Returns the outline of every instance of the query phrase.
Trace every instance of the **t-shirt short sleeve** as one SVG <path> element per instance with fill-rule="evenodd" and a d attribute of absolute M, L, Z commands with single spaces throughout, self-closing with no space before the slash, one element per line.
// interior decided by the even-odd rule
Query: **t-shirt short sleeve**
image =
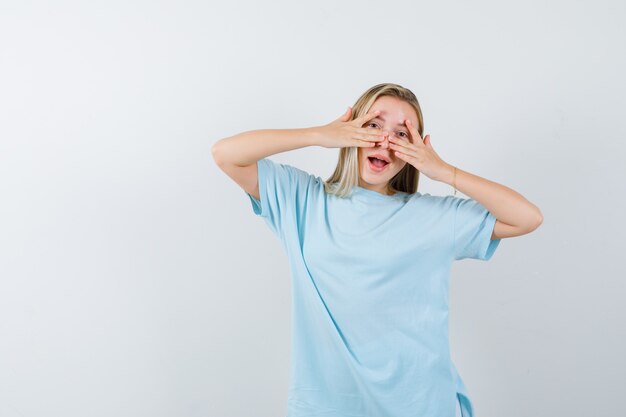
<path fill-rule="evenodd" d="M 263 217 L 267 224 L 276 235 L 282 235 L 285 228 L 292 220 L 295 224 L 298 207 L 305 201 L 312 175 L 291 165 L 276 162 L 264 157 L 257 162 L 257 170 L 260 201 L 247 192 L 246 193 L 250 200 L 253 211 L 256 215 Z"/>
<path fill-rule="evenodd" d="M 489 260 L 492 256 L 502 239 L 490 240 L 496 220 L 495 216 L 479 203 L 475 200 L 470 198 L 454 198 L 454 199 L 455 212 L 454 239 L 454 259 L 457 260 L 468 258 L 483 260 Z"/>

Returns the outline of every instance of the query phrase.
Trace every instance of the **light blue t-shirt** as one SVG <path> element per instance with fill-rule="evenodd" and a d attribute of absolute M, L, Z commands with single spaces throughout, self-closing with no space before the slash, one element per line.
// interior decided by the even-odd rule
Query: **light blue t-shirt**
<path fill-rule="evenodd" d="M 465 386 L 450 357 L 448 333 L 448 295 L 450 267 L 453 261 L 468 258 L 489 260 L 501 241 L 490 239 L 496 219 L 488 210 L 472 199 L 416 193 L 398 193 L 388 196 L 357 186 L 352 196 L 341 198 L 325 192 L 322 179 L 290 165 L 264 158 L 257 162 L 260 202 L 248 193 L 254 213 L 262 217 L 281 242 L 289 260 L 292 284 L 292 343 L 291 378 L 288 394 L 288 417 L 455 417 L 455 407 L 460 406 L 463 417 L 473 417 L 473 409 Z"/>

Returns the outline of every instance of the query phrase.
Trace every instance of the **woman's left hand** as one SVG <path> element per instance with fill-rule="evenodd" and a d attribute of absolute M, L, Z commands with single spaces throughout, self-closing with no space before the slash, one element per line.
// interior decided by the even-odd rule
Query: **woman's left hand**
<path fill-rule="evenodd" d="M 430 178 L 437 181 L 442 181 L 448 177 L 453 170 L 453 167 L 442 160 L 434 150 L 430 142 L 430 135 L 426 135 L 423 141 L 419 133 L 408 118 L 405 122 L 411 137 L 411 141 L 399 138 L 394 138 L 389 135 L 389 145 L 391 149 L 397 157 L 405 161 Z"/>

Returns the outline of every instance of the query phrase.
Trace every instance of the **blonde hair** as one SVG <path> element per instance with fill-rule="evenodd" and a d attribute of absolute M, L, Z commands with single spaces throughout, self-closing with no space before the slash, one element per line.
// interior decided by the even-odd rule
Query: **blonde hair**
<path fill-rule="evenodd" d="M 418 100 L 412 91 L 397 84 L 389 83 L 383 83 L 371 87 L 359 97 L 352 108 L 351 121 L 366 114 L 377 99 L 383 96 L 390 96 L 398 98 L 406 102 L 412 106 L 417 114 L 418 122 L 417 131 L 423 137 L 424 126 L 422 113 Z M 353 188 L 359 184 L 358 147 L 344 147 L 339 150 L 338 162 L 334 172 L 324 183 L 325 192 L 341 197 L 345 197 L 351 194 Z M 403 168 L 393 177 L 389 180 L 388 184 L 392 190 L 414 194 L 417 190 L 419 178 L 419 171 L 407 162 Z"/>

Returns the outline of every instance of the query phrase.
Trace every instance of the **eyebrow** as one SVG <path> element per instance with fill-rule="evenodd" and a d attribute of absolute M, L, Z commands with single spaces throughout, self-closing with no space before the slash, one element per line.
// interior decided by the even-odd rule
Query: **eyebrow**
<path fill-rule="evenodd" d="M 385 121 L 385 119 L 384 118 L 380 116 L 376 116 L 371 120 L 378 119 Z M 406 125 L 400 122 L 396 124 L 398 125 L 397 126 L 407 127 L 406 126 Z"/>

